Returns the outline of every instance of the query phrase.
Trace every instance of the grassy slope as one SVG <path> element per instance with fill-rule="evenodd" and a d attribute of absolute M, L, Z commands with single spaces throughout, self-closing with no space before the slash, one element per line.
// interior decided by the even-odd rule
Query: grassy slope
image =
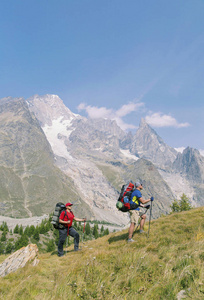
<path fill-rule="evenodd" d="M 6 276 L 0 279 L 0 299 L 118 299 L 176 299 L 176 295 L 182 290 L 186 290 L 187 299 L 204 299 L 204 272 L 203 268 L 204 260 L 204 207 L 185 212 L 170 215 L 151 222 L 149 238 L 136 232 L 134 236 L 135 242 L 127 245 L 127 230 L 111 234 L 102 238 L 82 244 L 82 251 L 72 252 L 73 244 L 68 250 L 68 254 L 62 258 L 49 254 L 39 254 L 40 263 L 35 267 L 28 265 L 15 273 Z M 0 256 L 0 264 L 6 257 Z M 148 231 L 148 223 L 144 229 Z"/>

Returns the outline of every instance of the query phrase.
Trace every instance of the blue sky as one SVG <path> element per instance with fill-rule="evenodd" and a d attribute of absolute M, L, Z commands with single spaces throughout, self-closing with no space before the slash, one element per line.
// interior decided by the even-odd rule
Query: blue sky
<path fill-rule="evenodd" d="M 57 94 L 73 112 L 92 117 L 109 117 L 117 120 L 121 127 L 127 130 L 136 130 L 141 118 L 145 118 L 167 144 L 173 147 L 191 147 L 204 150 L 204 18 L 204 0 L 125 0 L 23 0 L 2 0 L 0 12 L 0 98 L 9 96 L 27 98 L 35 94 Z"/>

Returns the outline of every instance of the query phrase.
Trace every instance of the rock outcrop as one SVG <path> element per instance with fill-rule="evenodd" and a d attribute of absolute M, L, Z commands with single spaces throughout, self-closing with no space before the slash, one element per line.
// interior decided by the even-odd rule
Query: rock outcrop
<path fill-rule="evenodd" d="M 26 247 L 24 247 L 15 252 L 8 257 L 0 266 L 0 277 L 3 277 L 12 272 L 14 272 L 20 268 L 22 268 L 29 262 L 30 262 L 32 266 L 36 266 L 39 262 L 38 255 L 38 249 L 36 244 L 30 244 Z"/>

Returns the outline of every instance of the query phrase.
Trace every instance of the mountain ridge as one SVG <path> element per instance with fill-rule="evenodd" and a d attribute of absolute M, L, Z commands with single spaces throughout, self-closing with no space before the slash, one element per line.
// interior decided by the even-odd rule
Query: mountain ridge
<path fill-rule="evenodd" d="M 8 113 L 3 109 L 3 104 L 7 102 L 11 106 L 20 101 L 25 107 L 25 113 L 20 117 L 25 118 L 28 113 L 31 119 L 31 125 L 24 122 L 24 141 L 29 141 L 29 132 L 25 129 L 32 125 L 37 127 L 42 137 L 41 148 L 44 143 L 50 152 L 49 164 L 61 174 L 60 178 L 64 176 L 74 191 L 76 202 L 81 199 L 94 219 L 112 221 L 124 224 L 128 222 L 128 216 L 117 211 L 115 205 L 121 186 L 130 179 L 134 181 L 142 180 L 144 184 L 143 197 L 156 196 L 157 205 L 154 214 L 154 219 L 169 212 L 169 208 L 174 198 L 178 198 L 187 191 L 187 195 L 195 206 L 203 204 L 204 193 L 203 184 L 203 170 L 204 162 L 198 151 L 192 151 L 194 160 L 183 159 L 190 150 L 185 150 L 182 154 L 167 145 L 145 121 L 141 120 L 139 128 L 134 135 L 123 131 L 115 121 L 102 119 L 89 119 L 73 113 L 67 108 L 58 96 L 48 94 L 44 96 L 36 95 L 25 100 L 21 98 L 4 98 L 0 100 L 1 117 L 2 121 L 1 126 L 9 126 Z M 195 173 L 195 169 L 200 179 L 200 184 L 193 187 L 191 178 Z M 14 126 L 13 137 L 11 142 L 17 150 L 20 144 L 16 142 Z M 3 168 L 5 152 L 1 152 L 0 157 L 0 169 Z M 6 141 L 5 136 L 1 130 L 2 147 Z M 10 176 L 2 169 L 2 179 Z M 38 145 L 36 138 L 33 149 L 28 148 L 27 152 L 31 151 Z M 0 208 L 7 201 L 4 196 L 4 201 L 0 203 Z M 45 213 L 51 212 L 51 204 L 48 209 Z M 31 169 L 36 168 L 35 161 Z M 185 172 L 183 164 L 187 164 Z M 19 120 L 15 119 L 17 127 Z M 19 159 L 18 164 L 24 162 Z M 30 202 L 24 199 L 25 204 Z M 30 206 L 24 205 L 28 210 Z M 27 175 L 24 171 L 22 176 Z M 37 210 L 33 208 L 34 214 Z M 9 159 L 12 159 L 12 152 Z M 24 143 L 29 146 L 28 142 Z"/>

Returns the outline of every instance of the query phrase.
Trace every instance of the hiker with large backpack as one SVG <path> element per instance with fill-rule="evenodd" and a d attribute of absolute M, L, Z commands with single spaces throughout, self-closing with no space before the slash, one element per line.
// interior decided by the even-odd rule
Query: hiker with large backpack
<path fill-rule="evenodd" d="M 63 246 L 67 236 L 69 235 L 73 237 L 74 239 L 74 251 L 78 251 L 79 249 L 79 235 L 77 231 L 72 227 L 72 224 L 73 220 L 80 222 L 86 221 L 86 218 L 80 219 L 82 218 L 76 218 L 73 213 L 72 210 L 72 203 L 68 203 L 65 205 L 66 209 L 62 211 L 59 217 L 59 223 L 60 225 L 58 229 L 59 229 L 59 233 L 58 252 L 58 256 L 60 257 L 64 255 L 63 248 Z"/>
<path fill-rule="evenodd" d="M 128 211 L 136 209 L 139 205 L 139 203 L 130 203 L 131 196 L 134 190 L 135 190 L 135 186 L 133 182 L 131 181 L 130 181 L 126 184 L 125 184 L 122 186 L 120 194 L 116 204 L 117 209 L 123 212 L 128 212 Z"/>
<path fill-rule="evenodd" d="M 131 210 L 129 211 L 130 217 L 130 224 L 129 231 L 128 242 L 134 242 L 134 240 L 132 238 L 135 226 L 138 223 L 139 219 L 140 218 L 141 218 L 140 225 L 140 233 L 142 233 L 145 231 L 143 230 L 144 226 L 146 217 L 146 214 L 140 211 L 140 207 L 146 207 L 143 205 L 155 199 L 152 197 L 146 200 L 142 198 L 141 190 L 144 188 L 140 182 L 136 182 L 135 185 L 135 190 L 132 192 L 130 200 L 130 205 L 134 203 L 138 205 L 138 207 L 133 210 Z"/>

